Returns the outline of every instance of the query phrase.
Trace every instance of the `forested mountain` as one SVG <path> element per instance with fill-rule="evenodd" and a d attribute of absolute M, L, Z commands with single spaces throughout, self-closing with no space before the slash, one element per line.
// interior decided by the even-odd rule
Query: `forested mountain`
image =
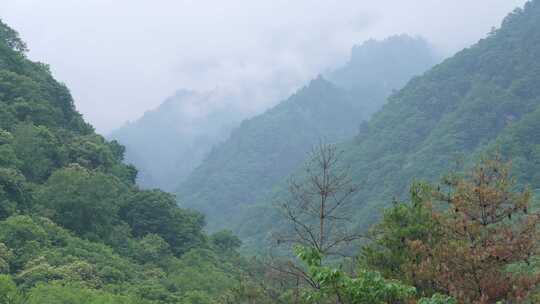
<path fill-rule="evenodd" d="M 166 100 L 157 108 L 147 112 L 139 119 L 112 132 L 109 137 L 116 140 L 126 147 L 126 163 L 134 164 L 140 172 L 136 183 L 146 188 L 156 188 L 171 191 L 192 172 L 194 168 L 200 164 L 202 160 L 214 145 L 228 137 L 232 128 L 237 126 L 246 114 L 239 106 L 243 95 L 220 89 L 216 89 L 212 91 L 202 93 L 193 91 L 181 90 Z"/>
<path fill-rule="evenodd" d="M 230 228 L 239 223 L 239 209 L 251 205 L 271 192 L 273 186 L 301 165 L 307 153 L 321 140 L 336 142 L 350 138 L 357 133 L 366 119 L 385 102 L 386 97 L 395 89 L 399 89 L 411 76 L 421 73 L 434 64 L 436 58 L 424 40 L 401 35 L 392 37 L 382 41 L 369 41 L 353 49 L 350 61 L 343 67 L 325 76 L 320 76 L 286 100 L 262 114 L 242 122 L 238 128 L 234 129 L 229 139 L 214 148 L 199 167 L 178 188 L 178 196 L 180 204 L 203 212 L 209 220 L 211 230 L 225 227 Z"/>
<path fill-rule="evenodd" d="M 240 240 L 226 232 L 210 236 L 203 233 L 204 219 L 201 214 L 178 208 L 172 195 L 163 192 L 141 190 L 134 184 L 137 172 L 133 166 L 122 164 L 124 148 L 114 141 L 109 142 L 95 132 L 76 110 L 70 93 L 66 87 L 53 79 L 47 65 L 30 61 L 25 57 L 26 46 L 15 31 L 0 21 L 0 303 L 207 303 L 224 295 L 236 282 L 243 262 L 235 252 Z"/>
<path fill-rule="evenodd" d="M 353 181 L 361 188 L 353 198 L 350 212 L 355 215 L 353 225 L 365 230 L 377 220 L 381 210 L 389 206 L 395 198 L 402 198 L 407 195 L 409 185 L 415 180 L 437 181 L 448 170 L 459 169 L 477 160 L 480 155 L 499 152 L 513 162 L 513 169 L 521 184 L 528 184 L 533 189 L 540 189 L 540 139 L 539 135 L 540 101 L 540 26 L 540 1 L 533 1 L 526 4 L 525 9 L 517 9 L 505 18 L 500 28 L 491 32 L 488 36 L 469 48 L 463 50 L 430 70 L 422 76 L 413 78 L 405 87 L 390 96 L 387 104 L 368 121 L 353 139 L 339 145 L 344 152 L 342 162 L 350 168 Z M 278 218 L 269 206 L 270 202 L 281 196 L 286 190 L 280 190 L 266 198 L 260 200 L 260 204 L 243 217 L 241 234 L 256 242 L 265 237 Z"/>
<path fill-rule="evenodd" d="M 492 30 L 487 37 L 423 73 L 435 60 L 425 41 L 400 35 L 380 42 L 370 41 L 354 49 L 349 63 L 340 69 L 317 78 L 283 102 L 260 115 L 241 122 L 226 141 L 214 147 L 204 161 L 179 187 L 180 203 L 207 213 L 211 230 L 228 226 L 238 231 L 252 252 L 262 253 L 271 248 L 271 254 L 248 259 L 238 252 L 243 242 L 228 230 L 207 234 L 203 212 L 180 208 L 174 195 L 162 191 L 141 189 L 136 183 L 137 169 L 124 161 L 125 147 L 100 135 L 78 114 L 68 88 L 54 79 L 47 65 L 28 60 L 26 45 L 14 31 L 0 20 L 0 304 L 168 304 L 287 304 L 291 303 L 396 304 L 441 304 L 540 303 L 540 204 L 540 107 L 540 0 L 532 0 L 506 17 L 499 29 Z M 201 119 L 183 107 L 211 97 L 185 91 L 164 104 L 159 112 L 171 112 L 173 117 L 150 111 L 140 122 L 161 129 L 183 114 L 191 126 L 211 126 L 215 136 L 220 138 L 219 128 L 236 115 L 223 108 L 215 112 L 218 117 Z M 133 141 L 142 146 L 146 139 L 133 136 Z M 196 144 L 202 135 L 181 145 Z M 172 141 L 179 130 L 167 134 Z M 265 242 L 272 233 L 272 246 Z M 157 141 L 147 145 L 162 148 Z"/>
<path fill-rule="evenodd" d="M 403 34 L 390 37 L 382 41 L 371 39 L 360 45 L 354 46 L 351 52 L 350 59 L 345 65 L 326 74 L 325 77 L 338 86 L 349 91 L 355 99 L 360 100 L 365 112 L 369 115 L 382 107 L 381 97 L 385 98 L 391 94 L 393 90 L 398 90 L 410 80 L 412 76 L 418 75 L 427 70 L 440 60 L 438 56 L 425 40 L 418 37 L 414 38 Z"/>
<path fill-rule="evenodd" d="M 388 204 L 393 196 L 403 196 L 412 179 L 434 180 L 458 162 L 470 163 L 482 152 L 498 150 L 506 157 L 514 161 L 513 169 L 522 177 L 521 182 L 529 184 L 534 189 L 540 187 L 538 176 L 539 152 L 538 114 L 540 110 L 540 63 L 537 59 L 540 52 L 540 2 L 533 1 L 526 4 L 525 9 L 517 9 L 505 18 L 500 28 L 491 32 L 486 38 L 439 64 L 423 76 L 414 78 L 401 90 L 389 98 L 389 102 L 369 122 L 366 128 L 351 142 L 343 146 L 347 155 L 344 161 L 350 165 L 355 179 L 363 189 L 355 199 L 355 212 L 358 216 L 359 225 L 367 225 L 373 212 Z"/>

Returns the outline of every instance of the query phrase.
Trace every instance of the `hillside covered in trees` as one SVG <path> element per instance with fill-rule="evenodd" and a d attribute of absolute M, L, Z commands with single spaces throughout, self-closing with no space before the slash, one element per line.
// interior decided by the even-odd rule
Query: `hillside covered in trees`
<path fill-rule="evenodd" d="M 202 163 L 178 188 L 178 198 L 181 205 L 201 211 L 208 217 L 210 229 L 231 228 L 240 223 L 239 217 L 240 209 L 253 204 L 270 193 L 274 185 L 298 168 L 314 145 L 321 141 L 339 142 L 354 136 L 372 113 L 381 107 L 393 90 L 398 89 L 412 76 L 420 74 L 435 63 L 435 56 L 426 42 L 422 39 L 403 35 L 391 37 L 382 41 L 371 40 L 353 49 L 349 63 L 325 76 L 319 76 L 286 100 L 262 114 L 242 122 L 240 126 L 233 130 L 229 139 L 215 146 Z"/>
<path fill-rule="evenodd" d="M 540 2 L 533 1 L 527 3 L 524 9 L 517 9 L 505 18 L 500 28 L 494 30 L 484 39 L 441 63 L 422 76 L 414 78 L 401 90 L 390 97 L 388 102 L 353 140 L 342 146 L 347 155 L 344 161 L 350 166 L 356 180 L 363 188 L 354 199 L 357 203 L 355 209 L 359 223 L 369 224 L 369 214 L 381 207 L 381 202 L 387 201 L 393 196 L 402 196 L 413 179 L 435 180 L 443 173 L 458 166 L 473 163 L 482 153 L 499 151 L 503 156 L 513 161 L 513 167 L 522 184 L 529 184 L 532 190 L 540 188 L 538 173 L 539 156 L 538 119 L 540 111 L 540 62 L 536 59 L 540 51 Z"/>
<path fill-rule="evenodd" d="M 137 165 L 139 172 L 137 184 L 145 188 L 157 188 L 167 191 L 173 191 L 202 161 L 214 145 L 228 138 L 231 130 L 239 124 L 246 114 L 239 107 L 240 99 L 249 97 L 225 90 L 216 89 L 209 92 L 199 92 L 180 90 L 173 96 L 164 101 L 158 108 L 147 112 L 138 120 L 127 124 L 111 133 L 108 137 L 112 138 L 126 147 L 125 158 L 126 163 Z"/>
<path fill-rule="evenodd" d="M 354 49 L 350 62 L 344 67 L 320 77 L 277 106 L 239 125 L 225 142 L 215 147 L 204 161 L 180 187 L 180 203 L 207 213 L 179 207 L 175 195 L 159 190 L 146 190 L 136 184 L 138 170 L 125 162 L 125 147 L 96 133 L 76 109 L 68 88 L 53 78 L 49 66 L 27 59 L 27 46 L 15 31 L 0 20 L 0 304 L 114 304 L 118 303 L 159 304 L 459 304 L 540 303 L 540 86 L 540 0 L 533 0 L 508 15 L 486 38 L 405 83 L 431 54 L 424 41 L 400 35 L 381 42 L 370 41 Z M 228 230 L 216 230 L 224 226 L 236 229 L 242 240 Z M 400 82 L 405 87 L 392 91 Z"/>
<path fill-rule="evenodd" d="M 540 102 L 537 86 L 540 66 L 535 56 L 540 50 L 540 40 L 537 33 L 540 28 L 539 5 L 535 2 L 530 2 L 525 9 L 517 9 L 505 18 L 500 28 L 493 31 L 485 38 L 434 67 L 423 75 L 410 80 L 405 87 L 390 96 L 387 102 L 367 123 L 363 124 L 354 137 L 339 144 L 344 153 L 343 165 L 350 168 L 352 178 L 360 188 L 353 198 L 350 212 L 356 216 L 351 225 L 365 230 L 378 220 L 381 210 L 388 206 L 394 198 L 404 198 L 411 182 L 418 179 L 434 181 L 449 170 L 472 163 L 485 153 L 499 151 L 506 157 L 513 160 L 513 168 L 521 183 L 528 184 L 534 189 L 540 188 L 537 170 L 538 159 L 537 120 Z M 272 192 L 266 192 L 266 196 L 245 203 L 237 226 L 232 226 L 246 243 L 258 249 L 261 241 L 268 238 L 279 217 L 273 207 L 275 203 L 283 200 L 287 191 L 286 176 L 281 181 L 274 183 Z"/>
<path fill-rule="evenodd" d="M 210 235 L 203 233 L 204 219 L 201 214 L 178 208 L 173 195 L 155 190 L 141 190 L 135 184 L 137 171 L 133 166 L 122 164 L 124 148 L 114 141 L 107 141 L 93 130 L 75 109 L 69 90 L 53 79 L 47 65 L 29 61 L 25 56 L 26 46 L 16 33 L 4 23 L 0 24 L 0 303 L 206 303 L 221 296 L 234 285 L 241 272 L 242 261 L 235 251 L 240 244 L 237 238 L 226 232 Z"/>

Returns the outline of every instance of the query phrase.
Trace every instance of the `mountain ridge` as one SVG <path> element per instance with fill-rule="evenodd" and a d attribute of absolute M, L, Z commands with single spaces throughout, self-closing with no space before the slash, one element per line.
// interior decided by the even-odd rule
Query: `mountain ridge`
<path fill-rule="evenodd" d="M 179 203 L 183 206 L 204 212 L 212 224 L 208 229 L 230 228 L 226 222 L 231 222 L 230 218 L 224 221 L 222 214 L 232 218 L 237 211 L 235 206 L 252 204 L 272 191 L 274 184 L 294 171 L 302 162 L 307 152 L 321 139 L 336 142 L 352 137 L 360 128 L 363 121 L 382 105 L 389 94 L 403 84 L 415 73 L 420 73 L 432 65 L 436 60 L 427 43 L 422 39 L 402 35 L 393 36 L 379 42 L 371 41 L 356 48 L 353 69 L 348 64 L 325 76 L 317 77 L 290 97 L 267 111 L 243 122 L 231 134 L 228 140 L 216 146 L 206 158 L 180 186 L 177 191 Z M 404 68 L 394 62 L 387 63 L 383 70 L 392 70 L 392 79 L 386 79 L 383 73 L 373 73 L 377 75 L 368 88 L 362 85 L 363 79 L 373 75 L 368 67 L 370 60 L 385 55 L 378 48 L 384 49 L 388 47 L 399 49 L 392 51 L 411 55 L 402 57 Z M 402 45 L 406 46 L 415 45 L 414 49 L 397 48 Z M 357 54 L 364 48 L 370 48 L 363 54 Z M 364 75 L 361 79 L 355 80 L 356 75 Z M 416 54 L 414 62 L 409 58 Z M 419 53 L 417 49 L 423 49 L 424 53 Z M 384 62 L 382 58 L 375 62 Z M 362 56 L 369 57 L 362 61 Z M 215 208 L 220 211 L 216 215 Z M 420 54 L 427 54 L 423 58 Z"/>
<path fill-rule="evenodd" d="M 508 15 L 499 28 L 474 45 L 461 51 L 432 68 L 421 76 L 414 77 L 400 90 L 390 96 L 387 103 L 367 122 L 353 140 L 340 144 L 339 148 L 344 151 L 342 162 L 350 167 L 352 178 L 361 189 L 352 199 L 350 212 L 354 219 L 356 228 L 365 231 L 378 219 L 382 209 L 389 207 L 397 199 L 406 199 L 411 182 L 417 180 L 438 181 L 445 172 L 462 169 L 487 154 L 501 153 L 503 157 L 514 160 L 514 169 L 521 185 L 529 185 L 534 189 L 540 188 L 540 181 L 536 172 L 540 169 L 540 140 L 538 136 L 536 119 L 540 112 L 540 64 L 537 59 L 540 54 L 540 1 L 532 1 Z M 259 246 L 279 217 L 268 207 L 271 201 L 287 195 L 282 182 L 272 197 L 263 198 L 254 210 L 249 210 L 240 221 L 243 225 L 236 230 L 251 247 Z M 266 209 L 266 216 L 255 216 Z"/>

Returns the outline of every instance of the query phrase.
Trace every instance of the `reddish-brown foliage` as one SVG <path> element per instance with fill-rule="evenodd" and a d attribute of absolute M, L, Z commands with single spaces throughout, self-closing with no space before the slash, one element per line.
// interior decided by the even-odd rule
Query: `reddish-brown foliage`
<path fill-rule="evenodd" d="M 458 299 L 460 303 L 494 303 L 501 300 L 522 300 L 538 285 L 539 275 L 534 272 L 510 272 L 507 267 L 512 264 L 529 263 L 529 259 L 537 253 L 539 240 L 537 231 L 540 221 L 539 215 L 529 211 L 531 194 L 528 190 L 514 192 L 515 181 L 509 176 L 510 164 L 501 162 L 498 158 L 484 161 L 470 171 L 469 176 L 448 178 L 446 182 L 449 192 L 437 190 L 434 196 L 445 205 L 444 211 L 433 211 L 433 217 L 441 224 L 443 236 L 437 244 L 428 246 L 420 241 L 409 242 L 410 247 L 423 259 L 413 267 L 413 275 Z"/>

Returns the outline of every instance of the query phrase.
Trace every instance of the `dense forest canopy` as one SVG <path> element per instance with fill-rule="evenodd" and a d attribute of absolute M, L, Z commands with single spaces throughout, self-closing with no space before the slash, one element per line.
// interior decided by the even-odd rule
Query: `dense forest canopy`
<path fill-rule="evenodd" d="M 500 28 L 491 32 L 486 38 L 441 63 L 423 76 L 412 79 L 405 88 L 390 97 L 387 105 L 370 120 L 364 131 L 343 147 L 348 155 L 346 162 L 350 164 L 357 180 L 363 182 L 365 190 L 359 192 L 356 201 L 363 203 L 356 208 L 359 214 L 368 214 L 391 196 L 403 194 L 412 179 L 417 178 L 435 180 L 444 172 L 452 168 L 456 162 L 469 163 L 484 152 L 498 150 L 507 158 L 513 159 L 515 172 L 522 177 L 521 183 L 528 184 L 534 189 L 540 187 L 536 178 L 538 160 L 538 138 L 533 121 L 540 105 L 538 83 L 540 66 L 536 56 L 540 50 L 540 3 L 533 1 L 527 3 L 524 9 L 517 9 L 505 18 Z M 513 140 L 509 141 L 509 133 L 514 135 Z"/>
<path fill-rule="evenodd" d="M 379 41 L 371 40 L 353 48 L 349 62 L 327 75 L 320 76 L 288 98 L 264 113 L 242 122 L 232 133 L 229 139 L 215 146 L 204 160 L 180 186 L 177 191 L 180 204 L 203 212 L 209 220 L 209 229 L 233 229 L 237 232 L 241 231 L 238 227 L 242 222 L 239 217 L 245 208 L 249 208 L 260 199 L 268 196 L 274 186 L 301 165 L 310 149 L 321 140 L 332 142 L 342 141 L 354 136 L 369 117 L 385 103 L 387 97 L 395 90 L 401 88 L 410 77 L 422 73 L 435 63 L 436 57 L 426 41 L 420 38 L 413 38 L 406 35 L 398 35 Z"/>
<path fill-rule="evenodd" d="M 540 186 L 540 61 L 540 0 L 534 0 L 509 14 L 487 37 L 418 76 L 413 76 L 432 64 L 431 50 L 423 40 L 401 35 L 356 47 L 348 65 L 318 78 L 269 111 L 239 124 L 228 140 L 215 147 L 201 165 L 179 186 L 180 197 L 157 189 L 144 189 L 136 184 L 138 170 L 124 160 L 127 148 L 96 133 L 76 109 L 68 88 L 54 79 L 47 65 L 27 59 L 27 47 L 16 32 L 0 20 L 0 304 L 67 303 L 71 304 L 164 303 L 195 304 L 332 304 L 453 304 L 538 303 L 540 299 L 540 217 L 538 198 Z M 242 239 L 229 230 L 217 230 L 224 227 L 235 228 Z M 194 207 L 207 213 L 179 207 Z"/>
<path fill-rule="evenodd" d="M 71 95 L 64 85 L 55 81 L 46 65 L 29 61 L 25 56 L 26 47 L 16 32 L 0 22 L 0 274 L 0 303 L 110 303 L 206 303 L 224 294 L 239 279 L 241 260 L 235 252 L 240 240 L 226 232 L 209 236 L 203 232 L 204 217 L 199 213 L 178 208 L 173 195 L 156 190 L 141 190 L 135 184 L 137 170 L 132 166 L 123 164 L 124 147 L 97 134 L 75 109 Z"/>
<path fill-rule="evenodd" d="M 422 75 L 411 79 L 402 89 L 395 92 L 388 98 L 388 102 L 350 139 L 339 144 L 345 155 L 343 163 L 350 168 L 352 178 L 360 188 L 350 206 L 350 212 L 356 216 L 352 225 L 365 231 L 379 219 L 382 209 L 388 207 L 393 198 L 404 198 L 411 182 L 417 179 L 435 181 L 446 172 L 457 167 L 465 167 L 476 161 L 484 153 L 498 151 L 506 157 L 513 160 L 513 170 L 521 184 L 528 184 L 534 190 L 540 188 L 538 177 L 538 117 L 540 102 L 537 85 L 540 67 L 536 55 L 540 50 L 540 6 L 537 1 L 531 1 L 522 9 L 517 9 L 505 18 L 501 26 L 476 44 L 443 61 Z M 272 203 L 286 195 L 285 179 L 273 185 L 274 191 L 258 199 L 258 203 L 245 209 L 244 215 L 237 221 L 242 224 L 237 231 L 248 245 L 258 248 L 278 219 L 278 215 L 273 210 Z"/>

